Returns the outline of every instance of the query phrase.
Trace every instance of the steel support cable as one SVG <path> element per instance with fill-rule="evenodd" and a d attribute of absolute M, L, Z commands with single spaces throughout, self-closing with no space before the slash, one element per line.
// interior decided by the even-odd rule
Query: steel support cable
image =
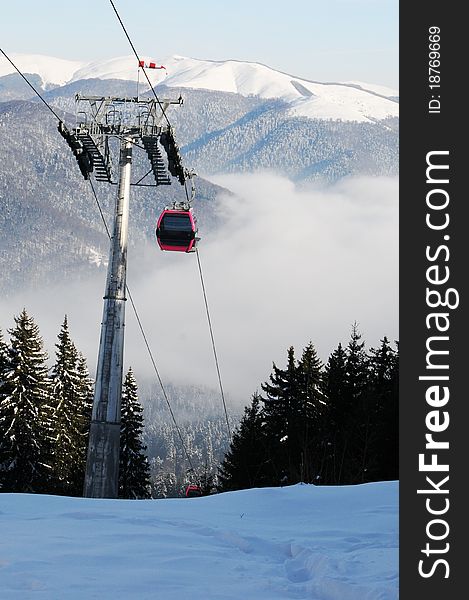
<path fill-rule="evenodd" d="M 194 468 L 182 436 L 182 434 L 178 425 L 173 411 L 164 385 L 158 369 L 142 323 L 130 290 L 126 283 L 126 291 L 129 297 L 139 328 L 152 364 L 172 419 L 177 431 L 185 454 L 191 468 L 194 472 Z M 97 206 L 107 234 L 110 240 L 111 238 L 110 232 L 101 206 L 91 179 L 89 181 Z"/>
<path fill-rule="evenodd" d="M 136 57 L 139 64 L 142 62 L 139 55 L 136 50 L 134 45 L 121 18 L 114 4 L 113 0 L 109 0 L 112 7 L 120 24 L 129 43 Z M 153 87 L 146 71 L 144 67 L 141 67 L 150 88 L 154 95 L 156 100 L 169 127 L 171 128 L 171 125 L 167 116 L 166 112 L 157 95 Z"/>
<path fill-rule="evenodd" d="M 113 0 L 109 0 L 112 7 L 127 39 L 137 60 L 139 64 L 142 62 L 139 55 L 137 51 L 117 10 Z M 146 71 L 144 67 L 138 67 L 142 69 L 150 89 L 154 96 L 158 104 L 167 123 L 169 129 L 172 129 L 171 124 L 164 108 L 155 91 L 154 86 L 153 87 Z M 189 205 L 192 200 L 194 195 L 192 191 L 190 200 L 188 199 Z M 185 189 L 186 197 L 188 197 L 187 189 Z M 192 175 L 189 175 L 189 177 L 192 182 Z M 185 179 L 187 174 L 184 174 Z"/>
<path fill-rule="evenodd" d="M 217 354 L 214 337 L 209 308 L 204 281 L 198 249 L 196 246 L 196 253 L 198 266 L 206 311 L 212 346 L 218 378 L 221 395 L 230 442 L 232 437 L 227 410 L 224 392 L 222 382 Z"/>
<path fill-rule="evenodd" d="M 28 80 L 18 68 L 4 51 L 0 47 L 0 51 L 3 55 L 13 67 L 26 83 L 39 98 L 51 112 L 60 122 L 64 122 L 63 121 L 52 108 L 35 88 Z"/>
<path fill-rule="evenodd" d="M 95 199 L 101 218 L 107 234 L 108 238 L 111 239 L 111 235 L 100 203 L 97 196 L 96 192 L 91 179 L 88 179 Z"/>

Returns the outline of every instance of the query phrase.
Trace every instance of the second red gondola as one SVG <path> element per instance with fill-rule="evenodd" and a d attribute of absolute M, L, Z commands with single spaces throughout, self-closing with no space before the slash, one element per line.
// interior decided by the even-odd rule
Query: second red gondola
<path fill-rule="evenodd" d="M 185 496 L 189 498 L 202 496 L 202 491 L 198 485 L 188 485 L 186 488 L 185 492 Z"/>

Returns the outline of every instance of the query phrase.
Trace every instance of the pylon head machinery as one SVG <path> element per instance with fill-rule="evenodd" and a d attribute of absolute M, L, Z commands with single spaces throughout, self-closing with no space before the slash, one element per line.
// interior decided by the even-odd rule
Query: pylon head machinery
<path fill-rule="evenodd" d="M 88 180 L 92 172 L 96 180 L 115 184 L 109 142 L 110 137 L 122 139 L 126 138 L 142 144 L 150 161 L 151 169 L 147 174 L 154 173 L 154 186 L 171 184 L 170 175 L 178 178 L 180 183 L 184 184 L 186 179 L 192 175 L 183 168 L 180 153 L 166 115 L 166 111 L 170 105 L 183 105 L 183 100 L 181 96 L 177 99 L 164 99 L 132 97 L 96 96 L 86 96 L 78 94 L 75 96 L 76 106 L 76 125 L 71 131 L 60 121 L 59 131 L 70 147 L 79 165 L 82 176 Z M 167 167 L 162 156 L 162 148 L 167 153 Z M 149 185 L 141 182 L 144 178 L 131 185 Z"/>

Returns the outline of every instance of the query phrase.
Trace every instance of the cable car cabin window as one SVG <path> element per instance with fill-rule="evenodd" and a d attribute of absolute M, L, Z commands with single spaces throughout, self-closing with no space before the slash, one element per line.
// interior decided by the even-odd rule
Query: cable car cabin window
<path fill-rule="evenodd" d="M 175 231 L 188 232 L 192 232 L 193 230 L 191 221 L 189 215 L 176 215 L 166 214 L 163 218 L 160 226 L 163 231 L 171 232 Z"/>
<path fill-rule="evenodd" d="M 165 214 L 161 222 L 160 227 L 159 236 L 162 242 L 169 245 L 177 245 L 181 242 L 188 242 L 193 239 L 194 239 L 195 235 L 190 217 L 187 215 L 175 215 Z"/>

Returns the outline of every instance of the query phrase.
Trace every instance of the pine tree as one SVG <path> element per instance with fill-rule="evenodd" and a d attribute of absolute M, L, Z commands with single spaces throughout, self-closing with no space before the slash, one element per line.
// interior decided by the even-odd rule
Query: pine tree
<path fill-rule="evenodd" d="M 7 360 L 7 355 L 8 347 L 3 337 L 3 333 L 0 328 L 0 387 L 4 380 L 4 375 L 6 370 Z"/>
<path fill-rule="evenodd" d="M 3 491 L 16 492 L 35 492 L 43 490 L 47 485 L 48 474 L 44 462 L 46 458 L 46 438 L 44 409 L 49 399 L 50 389 L 46 366 L 47 355 L 43 349 L 43 342 L 40 336 L 38 327 L 24 309 L 20 315 L 14 319 L 16 326 L 10 330 L 11 343 L 8 349 L 0 409 L 0 428 L 2 432 L 2 444 L 0 474 Z"/>
<path fill-rule="evenodd" d="M 298 362 L 297 370 L 298 374 L 298 401 L 295 405 L 294 426 L 295 436 L 290 441 L 290 445 L 295 442 L 296 448 L 290 451 L 297 456 L 301 481 L 319 483 L 321 479 L 324 459 L 323 436 L 323 418 L 326 401 L 321 388 L 322 380 L 322 364 L 311 341 L 304 349 L 301 358 Z"/>
<path fill-rule="evenodd" d="M 164 498 L 168 497 L 168 488 L 166 478 L 167 473 L 163 470 L 164 460 L 159 456 L 155 456 L 157 457 L 152 457 L 149 461 L 150 467 L 151 489 L 151 496 L 154 498 Z"/>
<path fill-rule="evenodd" d="M 77 480 L 76 487 L 77 488 L 83 485 L 84 477 L 84 473 L 86 469 L 87 453 L 88 449 L 90 425 L 92 416 L 94 389 L 93 381 L 91 380 L 85 357 L 80 353 L 78 353 L 77 370 L 78 382 L 77 391 L 78 395 L 82 427 L 81 431 L 82 435 L 80 438 L 81 443 L 79 450 L 83 467 L 83 476 L 80 485 Z"/>
<path fill-rule="evenodd" d="M 7 363 L 8 348 L 3 338 L 3 333 L 0 328 L 0 490 L 1 492 L 3 479 L 2 472 L 2 465 L 6 465 L 8 460 L 8 450 L 6 444 L 7 436 L 4 427 L 7 423 L 3 423 L 2 414 L 2 403 L 5 397 L 6 392 L 5 387 L 5 382 Z"/>
<path fill-rule="evenodd" d="M 54 485 L 53 489 L 54 493 L 69 495 L 81 495 L 83 486 L 86 455 L 86 426 L 88 406 L 88 398 L 82 398 L 83 378 L 78 369 L 80 359 L 75 346 L 70 336 L 67 318 L 65 316 L 56 347 L 56 360 L 52 373 L 52 387 L 51 400 L 49 406 L 51 455 L 50 464 Z"/>
<path fill-rule="evenodd" d="M 351 337 L 347 349 L 346 372 L 346 382 L 345 387 L 348 400 L 355 407 L 359 399 L 363 394 L 368 382 L 368 363 L 365 348 L 365 342 L 361 342 L 361 334 L 359 333 L 357 324 L 355 323 L 352 328 Z"/>
<path fill-rule="evenodd" d="M 0 402 L 3 396 L 5 380 L 8 361 L 8 347 L 3 337 L 3 333 L 0 328 Z M 1 438 L 0 439 L 0 445 L 1 443 Z"/>
<path fill-rule="evenodd" d="M 198 480 L 202 496 L 207 496 L 212 494 L 216 492 L 217 486 L 218 478 L 216 474 L 211 472 L 207 464 L 206 464 L 200 475 Z"/>
<path fill-rule="evenodd" d="M 365 349 L 365 343 L 361 341 L 361 337 L 356 322 L 352 328 L 351 337 L 347 349 L 345 389 L 346 401 L 346 412 L 348 416 L 348 426 L 344 431 L 344 447 L 345 459 L 342 470 L 341 483 L 355 484 L 365 482 L 366 474 L 370 457 L 370 436 L 372 429 L 368 383 L 368 359 Z"/>
<path fill-rule="evenodd" d="M 399 381 L 399 365 L 398 352 L 391 347 L 388 339 L 384 337 L 381 341 L 381 346 L 377 349 L 371 349 L 370 356 L 369 394 L 373 401 L 374 435 L 372 453 L 374 459 L 369 466 L 367 476 L 368 481 L 398 479 L 398 441 L 399 395 L 398 391 Z"/>
<path fill-rule="evenodd" d="M 341 483 L 346 448 L 345 443 L 348 436 L 347 431 L 351 414 L 351 408 L 348 402 L 346 391 L 347 365 L 347 353 L 340 342 L 338 346 L 330 356 L 324 370 L 322 384 L 322 389 L 327 399 L 327 406 L 325 416 L 324 441 L 325 459 L 322 472 L 322 480 L 324 484 L 336 485 Z"/>
<path fill-rule="evenodd" d="M 130 368 L 125 378 L 123 387 L 121 413 L 120 455 L 119 474 L 119 498 L 143 499 L 150 497 L 150 468 L 145 452 L 147 447 L 142 443 L 143 421 L 143 409 L 138 400 L 137 385 L 133 372 Z"/>
<path fill-rule="evenodd" d="M 297 457 L 291 453 L 294 445 L 290 443 L 295 433 L 295 420 L 294 415 L 298 412 L 299 398 L 298 370 L 294 354 L 294 348 L 290 347 L 288 351 L 287 367 L 283 370 L 273 364 L 273 373 L 269 376 L 269 381 L 261 385 L 262 390 L 266 393 L 266 397 L 261 397 L 264 404 L 263 412 L 266 423 L 266 438 L 268 445 L 267 451 L 271 461 L 272 473 L 271 485 L 277 485 L 281 481 L 296 482 L 300 479 Z"/>
<path fill-rule="evenodd" d="M 231 444 L 219 469 L 218 479 L 220 491 L 236 490 L 271 485 L 271 467 L 268 462 L 269 457 L 266 451 L 264 419 L 260 407 L 261 397 L 255 393 L 252 398 L 251 405 L 245 408 L 244 414 L 237 429 L 233 434 Z"/>

